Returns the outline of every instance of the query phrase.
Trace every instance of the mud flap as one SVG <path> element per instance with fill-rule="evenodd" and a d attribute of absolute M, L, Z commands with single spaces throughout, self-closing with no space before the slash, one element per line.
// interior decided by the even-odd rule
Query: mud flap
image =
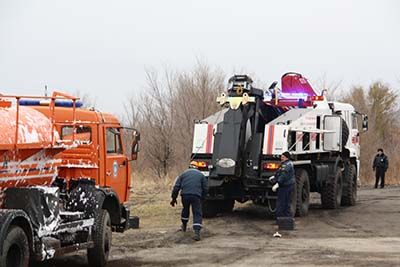
<path fill-rule="evenodd" d="M 139 227 L 139 222 L 140 220 L 138 216 L 130 216 L 129 219 L 129 229 L 138 229 Z"/>
<path fill-rule="evenodd" d="M 38 232 L 41 228 L 49 226 L 58 217 L 59 213 L 59 204 L 58 190 L 49 187 L 47 191 L 46 189 L 32 187 L 30 188 L 8 188 L 5 192 L 5 198 L 4 205 L 6 209 L 16 209 L 23 210 L 28 216 L 33 228 Z"/>
<path fill-rule="evenodd" d="M 137 216 L 130 216 L 130 211 L 126 206 L 122 205 L 121 206 L 121 211 L 122 223 L 116 227 L 116 231 L 119 232 L 123 232 L 129 229 L 138 229 L 139 227 L 139 217 Z"/>

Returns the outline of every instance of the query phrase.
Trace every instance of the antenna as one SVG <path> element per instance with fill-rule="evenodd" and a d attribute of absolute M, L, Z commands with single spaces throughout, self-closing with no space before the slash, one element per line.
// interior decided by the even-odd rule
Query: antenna
<path fill-rule="evenodd" d="M 48 95 L 47 85 L 45 85 L 45 97 L 49 96 Z"/>

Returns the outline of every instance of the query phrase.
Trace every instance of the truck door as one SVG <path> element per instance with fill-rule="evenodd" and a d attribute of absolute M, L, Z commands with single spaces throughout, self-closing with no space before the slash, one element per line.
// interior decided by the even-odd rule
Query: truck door
<path fill-rule="evenodd" d="M 351 146 L 354 150 L 350 152 L 352 153 L 351 156 L 359 157 L 360 153 L 360 145 L 359 140 L 360 142 L 360 136 L 358 128 L 357 114 L 356 113 L 352 113 L 351 116 L 351 126 L 349 125 L 350 130 L 350 134 Z"/>
<path fill-rule="evenodd" d="M 120 201 L 124 201 L 126 198 L 127 172 L 127 159 L 123 152 L 121 136 L 119 128 L 113 127 L 105 127 L 106 147 L 106 165 L 105 182 L 106 186 L 112 187 L 118 195 Z"/>
<path fill-rule="evenodd" d="M 324 130 L 325 130 L 329 131 L 324 133 L 324 141 L 323 146 L 325 151 L 341 151 L 342 143 L 342 134 L 341 136 L 342 130 L 342 120 L 340 116 L 325 116 L 324 119 Z"/>

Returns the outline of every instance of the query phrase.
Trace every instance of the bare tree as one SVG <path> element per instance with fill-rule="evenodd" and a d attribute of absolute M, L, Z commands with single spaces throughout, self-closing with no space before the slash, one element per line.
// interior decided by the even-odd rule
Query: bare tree
<path fill-rule="evenodd" d="M 142 133 L 142 157 L 146 158 L 150 168 L 155 171 L 158 177 L 163 177 L 167 175 L 173 160 L 173 151 L 172 144 L 173 126 L 174 120 L 172 107 L 173 85 L 174 77 L 172 73 L 166 71 L 162 80 L 158 77 L 158 73 L 153 70 L 146 71 L 147 79 L 147 85 L 146 92 L 141 96 L 140 103 L 136 109 L 131 102 L 131 112 L 138 112 L 137 117 L 141 117 L 136 121 L 141 123 L 140 130 Z M 132 113 L 130 118 L 133 118 Z"/>
<path fill-rule="evenodd" d="M 329 81 L 328 77 L 327 76 L 325 72 L 315 83 L 317 89 L 322 93 L 323 90 L 326 90 L 326 95 L 328 99 L 332 100 L 336 100 L 339 98 L 342 91 L 341 87 L 342 81 Z"/>
<path fill-rule="evenodd" d="M 191 153 L 192 143 L 194 124 L 194 120 L 199 119 L 203 119 L 216 112 L 219 108 L 216 102 L 217 95 L 223 91 L 224 85 L 224 76 L 221 71 L 215 70 L 203 63 L 198 62 L 192 71 L 185 73 L 181 73 L 178 75 L 174 92 L 174 109 L 176 121 L 175 134 L 176 145 L 180 147 L 178 155 L 180 159 L 188 159 Z M 188 163 L 183 160 L 184 165 Z"/>
<path fill-rule="evenodd" d="M 215 101 L 218 94 L 223 91 L 224 76 L 220 70 L 213 69 L 206 64 L 198 62 L 194 68 L 187 72 L 180 72 L 172 71 L 166 67 L 161 74 L 153 70 L 147 70 L 147 84 L 146 91 L 138 97 L 130 99 L 125 105 L 125 124 L 140 130 L 141 134 L 141 151 L 138 163 L 141 169 L 145 168 L 154 171 L 158 178 L 181 170 L 186 167 L 191 153 L 194 123 L 194 119 L 202 119 L 216 112 L 219 108 Z"/>
<path fill-rule="evenodd" d="M 382 147 L 391 158 L 391 168 L 389 168 L 388 178 L 394 180 L 399 176 L 399 168 L 397 151 L 400 146 L 400 142 L 397 136 L 400 129 L 398 116 L 399 112 L 398 105 L 398 96 L 391 88 L 379 82 L 374 82 L 367 91 L 361 87 L 353 87 L 347 95 L 341 99 L 341 101 L 350 103 L 355 107 L 357 111 L 367 114 L 369 118 L 369 131 L 365 133 L 361 134 L 361 176 L 365 182 L 373 182 L 373 176 L 371 171 L 372 159 L 378 147 Z"/>

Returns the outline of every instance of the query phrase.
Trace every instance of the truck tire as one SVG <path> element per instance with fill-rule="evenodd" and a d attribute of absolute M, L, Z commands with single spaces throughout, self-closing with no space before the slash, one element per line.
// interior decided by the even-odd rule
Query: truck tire
<path fill-rule="evenodd" d="M 295 216 L 302 217 L 307 215 L 308 214 L 310 198 L 310 185 L 308 173 L 306 170 L 302 169 L 296 169 L 295 173 L 296 175 L 297 198 Z"/>
<path fill-rule="evenodd" d="M 336 209 L 340 206 L 342 195 L 342 172 L 339 168 L 335 174 L 329 176 L 328 179 L 322 189 L 321 200 L 322 207 L 326 209 Z"/>
<path fill-rule="evenodd" d="M 272 218 L 274 218 L 276 213 L 277 199 L 267 199 L 267 215 Z"/>
<path fill-rule="evenodd" d="M 87 254 L 89 266 L 94 267 L 102 267 L 106 266 L 111 248 L 112 239 L 112 235 L 111 222 L 110 216 L 107 210 L 102 209 L 98 213 L 95 218 L 95 228 L 93 234 L 92 232 L 93 237 L 94 247 L 87 250 Z"/>
<path fill-rule="evenodd" d="M 349 129 L 345 120 L 343 118 L 341 119 L 342 123 L 342 148 L 343 150 L 346 145 L 349 137 Z"/>
<path fill-rule="evenodd" d="M 295 185 L 294 183 L 293 190 L 291 198 L 291 213 L 293 217 L 296 215 L 297 201 L 297 195 L 298 195 L 296 183 Z M 279 188 L 278 189 L 279 191 Z"/>
<path fill-rule="evenodd" d="M 357 179 L 356 168 L 354 164 L 349 164 L 344 173 L 343 190 L 343 194 L 341 200 L 341 205 L 344 206 L 353 206 L 356 204 L 357 194 Z"/>
<path fill-rule="evenodd" d="M 28 267 L 29 263 L 29 246 L 28 239 L 24 231 L 21 227 L 17 226 L 11 226 L 9 230 L 3 243 L 3 247 L 0 258 L 0 266 L 9 267 Z"/>
<path fill-rule="evenodd" d="M 219 200 L 204 200 L 202 204 L 202 209 L 203 217 L 206 218 L 211 218 L 216 216 L 220 210 L 220 205 Z"/>

